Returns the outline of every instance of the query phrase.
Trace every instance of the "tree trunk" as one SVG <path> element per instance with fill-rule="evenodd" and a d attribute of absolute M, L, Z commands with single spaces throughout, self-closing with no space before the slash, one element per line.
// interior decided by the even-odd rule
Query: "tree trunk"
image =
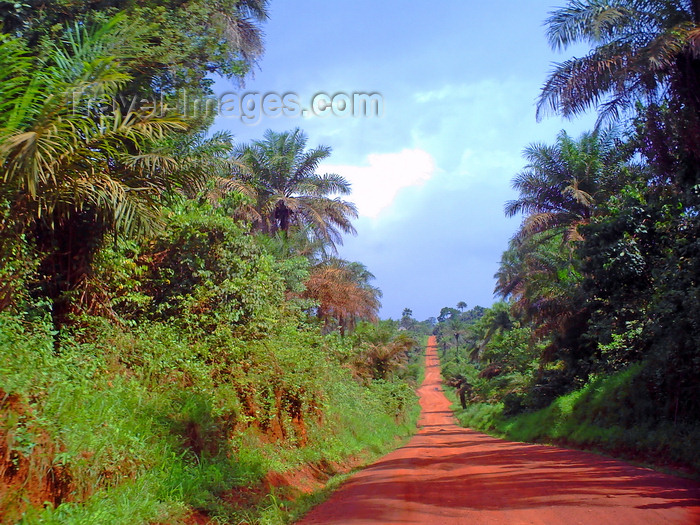
<path fill-rule="evenodd" d="M 278 224 L 280 230 L 286 232 L 288 231 L 290 224 L 290 210 L 281 202 L 279 202 L 276 207 L 274 215 L 275 216 L 276 224 Z"/>
<path fill-rule="evenodd" d="M 77 289 L 89 274 L 93 258 L 107 230 L 90 209 L 79 212 L 75 212 L 65 219 L 59 220 L 52 226 L 43 221 L 37 223 L 35 233 L 39 250 L 47 254 L 38 269 L 45 283 L 44 294 L 53 301 L 52 315 L 56 330 L 64 325 L 71 310 L 71 299 L 68 294 Z"/>

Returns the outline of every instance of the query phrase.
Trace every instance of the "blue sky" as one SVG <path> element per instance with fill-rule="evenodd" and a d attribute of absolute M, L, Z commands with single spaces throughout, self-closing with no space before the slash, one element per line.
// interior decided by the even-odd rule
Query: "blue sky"
<path fill-rule="evenodd" d="M 215 93 L 295 93 L 305 108 L 316 93 L 381 93 L 384 113 L 380 117 L 300 116 L 261 117 L 253 125 L 231 115 L 216 119 L 215 129 L 229 129 L 240 142 L 260 138 L 266 128 L 282 131 L 300 127 L 309 135 L 309 146 L 329 145 L 334 153 L 320 171 L 343 174 L 353 185 L 352 201 L 358 204 L 357 237 L 346 237 L 340 256 L 364 263 L 376 276 L 375 284 L 384 291 L 382 317 L 398 318 L 407 306 L 419 320 L 438 315 L 441 308 L 464 300 L 469 306 L 489 306 L 493 301 L 494 275 L 501 255 L 520 220 L 504 218 L 503 203 L 515 197 L 509 182 L 524 165 L 520 152 L 531 142 L 552 142 L 561 128 L 575 136 L 593 126 L 591 118 L 568 122 L 552 116 L 537 124 L 534 103 L 552 63 L 586 51 L 581 49 L 558 54 L 548 48 L 543 23 L 551 9 L 563 3 L 550 0 L 434 1 L 428 5 L 396 0 L 333 0 L 271 0 L 270 20 L 265 27 L 266 52 L 253 76 L 242 88 L 225 81 L 216 82 Z"/>

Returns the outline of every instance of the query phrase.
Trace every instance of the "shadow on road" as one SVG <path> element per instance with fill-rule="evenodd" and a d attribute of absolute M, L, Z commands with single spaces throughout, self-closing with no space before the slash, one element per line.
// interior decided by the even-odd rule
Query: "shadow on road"
<path fill-rule="evenodd" d="M 311 512 L 301 524 L 422 523 L 434 525 L 448 523 L 491 523 L 501 525 L 520 523 L 597 525 L 602 524 L 700 524 L 700 483 L 669 476 L 590 453 L 546 446 L 509 442 L 457 426 L 442 390 L 436 348 L 430 344 L 426 353 L 427 368 L 425 381 L 419 390 L 422 411 L 419 423 L 421 429 L 410 442 L 352 477 L 331 499 Z"/>

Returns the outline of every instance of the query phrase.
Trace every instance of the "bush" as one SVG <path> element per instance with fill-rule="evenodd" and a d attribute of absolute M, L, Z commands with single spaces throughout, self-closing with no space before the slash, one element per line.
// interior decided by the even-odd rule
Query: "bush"
<path fill-rule="evenodd" d="M 26 522 L 95 523 L 141 523 L 178 521 L 194 508 L 225 521 L 239 521 L 239 509 L 224 497 L 238 486 L 253 486 L 271 470 L 284 471 L 310 462 L 337 461 L 368 449 L 376 453 L 384 452 L 398 434 L 408 434 L 415 429 L 416 407 L 414 392 L 403 382 L 379 381 L 364 386 L 336 362 L 336 337 L 322 337 L 318 331 L 300 331 L 294 323 L 279 324 L 264 340 L 245 341 L 228 332 L 210 334 L 208 338 L 187 334 L 179 325 L 148 321 L 137 327 L 120 327 L 103 319 L 82 317 L 79 324 L 55 334 L 48 329 L 49 323 L 32 323 L 20 317 L 0 312 L 0 384 L 14 404 L 0 407 L 0 447 L 6 442 L 13 457 L 43 465 L 43 478 L 64 476 L 66 489 L 53 499 L 0 500 L 0 513 L 18 516 L 24 512 Z M 60 353 L 54 350 L 54 337 L 60 338 Z"/>
<path fill-rule="evenodd" d="M 657 464 L 683 465 L 700 474 L 700 455 L 695 444 L 700 437 L 700 425 L 696 422 L 675 422 L 663 418 L 644 383 L 646 363 L 638 363 L 612 375 L 595 377 L 583 388 L 556 398 L 551 404 L 539 410 L 522 410 L 527 397 L 520 395 L 506 395 L 503 404 L 474 404 L 457 414 L 460 423 L 471 428 L 492 432 L 509 439 L 533 442 L 539 441 L 559 443 L 604 451 L 637 460 L 641 459 Z"/>

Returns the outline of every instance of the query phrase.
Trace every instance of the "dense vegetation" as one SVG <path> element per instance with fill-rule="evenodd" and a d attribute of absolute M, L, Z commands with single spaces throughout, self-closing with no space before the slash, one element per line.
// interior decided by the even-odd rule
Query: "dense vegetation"
<path fill-rule="evenodd" d="M 562 131 L 553 144 L 531 144 L 525 151 L 526 166 L 512 181 L 518 197 L 504 207 L 508 216 L 523 215 L 522 224 L 502 257 L 495 291 L 504 301 L 486 310 L 478 320 L 461 318 L 455 310 L 437 326 L 446 355 L 445 372 L 449 379 L 464 375 L 473 386 L 472 404 L 461 416 L 467 425 L 498 430 L 517 438 L 561 440 L 700 467 L 697 444 L 700 433 L 700 309 L 700 55 L 700 7 L 699 2 L 622 0 L 613 2 L 571 1 L 547 19 L 547 35 L 554 49 L 582 42 L 592 45 L 589 54 L 558 64 L 542 87 L 539 112 L 553 111 L 569 118 L 592 108 L 599 112 L 598 128 L 575 139 Z"/>
<path fill-rule="evenodd" d="M 347 195 L 350 185 L 338 175 L 317 173 L 318 163 L 331 153 L 328 147 L 309 148 L 302 130 L 268 134 L 250 144 L 234 144 L 226 133 L 206 135 L 210 115 L 189 114 L 173 102 L 182 90 L 206 95 L 210 72 L 241 79 L 261 51 L 260 23 L 266 18 L 266 1 L 235 0 L 218 2 L 43 2 L 3 3 L 0 39 L 0 470 L 0 521 L 32 523 L 188 523 L 207 517 L 225 522 L 283 522 L 292 491 L 271 474 L 306 468 L 325 476 L 348 457 L 381 452 L 415 427 L 414 385 L 420 368 L 408 358 L 415 354 L 416 340 L 397 331 L 397 323 L 376 321 L 380 294 L 363 264 L 334 258 L 342 233 L 353 233 L 354 204 L 332 195 Z M 144 99 L 158 101 L 144 106 L 131 102 Z"/>
<path fill-rule="evenodd" d="M 591 108 L 600 112 L 598 128 L 577 138 L 563 132 L 549 144 L 533 144 L 525 150 L 526 165 L 513 181 L 519 196 L 506 205 L 506 214 L 524 218 L 503 256 L 495 289 L 503 300 L 489 308 L 445 307 L 437 318 L 418 323 L 407 308 L 398 322 L 376 320 L 380 295 L 366 266 L 335 257 L 343 234 L 353 233 L 354 204 L 343 199 L 351 188 L 341 176 L 316 173 L 329 148 L 309 148 L 303 131 L 271 132 L 248 144 L 235 144 L 226 133 L 206 134 L 213 115 L 182 103 L 210 93 L 211 73 L 241 80 L 262 53 L 261 25 L 267 17 L 266 0 L 49 2 L 28 0 L 0 4 L 0 518 L 10 523 L 185 523 L 200 520 L 281 522 L 293 491 L 272 474 L 306 468 L 325 475 L 350 456 L 379 451 L 413 429 L 416 340 L 433 332 L 439 336 L 446 378 L 470 404 L 460 415 L 466 423 L 526 439 L 554 439 L 649 455 L 698 467 L 700 389 L 700 4 L 689 0 L 571 1 L 548 19 L 548 36 L 555 49 L 582 42 L 592 45 L 589 55 L 557 65 L 543 87 L 538 110 L 571 117 Z"/>

